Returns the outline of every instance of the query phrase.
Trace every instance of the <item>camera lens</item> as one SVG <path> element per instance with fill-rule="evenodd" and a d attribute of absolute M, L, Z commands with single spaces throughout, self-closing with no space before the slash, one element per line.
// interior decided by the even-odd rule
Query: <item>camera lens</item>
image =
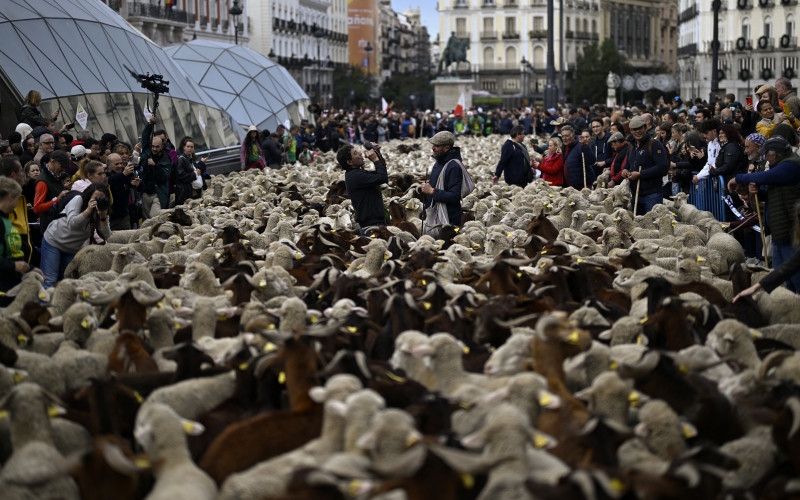
<path fill-rule="evenodd" d="M 109 199 L 107 197 L 103 196 L 101 197 L 96 198 L 96 203 L 98 211 L 104 211 L 108 209 L 110 205 Z"/>

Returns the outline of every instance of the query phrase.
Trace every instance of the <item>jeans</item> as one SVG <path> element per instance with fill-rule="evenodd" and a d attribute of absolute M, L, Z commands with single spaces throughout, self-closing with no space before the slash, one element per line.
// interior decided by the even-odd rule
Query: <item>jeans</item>
<path fill-rule="evenodd" d="M 634 215 L 643 215 L 650 211 L 655 206 L 662 203 L 663 198 L 661 192 L 645 195 L 639 195 L 638 206 L 638 212 Z M 635 205 L 635 197 L 631 199 L 631 209 L 633 212 Z"/>
<path fill-rule="evenodd" d="M 41 248 L 41 270 L 45 277 L 43 285 L 45 289 L 55 286 L 58 280 L 63 279 L 65 270 L 68 265 L 73 259 L 75 254 L 64 253 L 55 247 L 51 245 L 43 237 Z"/>
<path fill-rule="evenodd" d="M 773 242 L 773 251 L 771 267 L 775 270 L 784 262 L 793 256 L 796 251 L 800 251 L 793 247 L 790 242 Z M 787 289 L 796 293 L 800 293 L 800 273 L 797 273 L 789 278 L 786 282 Z"/>

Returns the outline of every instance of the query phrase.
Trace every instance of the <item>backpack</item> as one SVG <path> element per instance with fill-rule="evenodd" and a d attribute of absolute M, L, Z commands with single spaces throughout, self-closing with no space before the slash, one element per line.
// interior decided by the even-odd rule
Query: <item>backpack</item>
<path fill-rule="evenodd" d="M 71 190 L 59 199 L 55 204 L 51 206 L 50 210 L 52 211 L 52 221 L 66 216 L 64 210 L 71 200 L 77 196 L 80 196 L 82 193 L 76 190 Z"/>

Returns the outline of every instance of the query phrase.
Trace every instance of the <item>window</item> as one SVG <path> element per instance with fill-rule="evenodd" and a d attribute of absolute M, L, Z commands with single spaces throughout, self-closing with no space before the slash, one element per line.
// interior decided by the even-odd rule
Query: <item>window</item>
<path fill-rule="evenodd" d="M 751 35 L 750 22 L 749 18 L 744 18 L 742 21 L 742 28 L 741 35 L 746 41 L 749 40 Z"/>
<path fill-rule="evenodd" d="M 487 17 L 483 18 L 483 31 L 486 32 L 493 31 L 494 29 L 494 19 L 491 17 Z"/>
<path fill-rule="evenodd" d="M 504 82 L 504 88 L 507 90 L 519 90 L 520 88 L 520 82 L 519 78 L 509 78 L 511 79 L 506 79 Z"/>
<path fill-rule="evenodd" d="M 543 31 L 544 29 L 544 18 L 540 16 L 537 16 L 533 18 L 533 30 L 536 31 Z"/>
<path fill-rule="evenodd" d="M 518 63 L 517 58 L 517 53 L 516 48 L 512 47 L 508 47 L 505 52 L 506 62 L 507 67 L 514 67 Z"/>
<path fill-rule="evenodd" d="M 456 18 L 456 32 L 457 36 L 462 37 L 468 36 L 466 18 Z"/>
<path fill-rule="evenodd" d="M 763 34 L 765 37 L 770 38 L 772 35 L 772 21 L 770 16 L 766 16 L 764 19 L 764 23 Z"/>
<path fill-rule="evenodd" d="M 516 31 L 516 18 L 514 17 L 506 17 L 505 20 L 505 29 L 506 33 L 515 33 Z"/>
<path fill-rule="evenodd" d="M 791 37 L 794 36 L 794 20 L 792 14 L 788 14 L 790 15 L 787 15 L 786 24 L 786 29 L 785 34 Z"/>
<path fill-rule="evenodd" d="M 488 91 L 495 91 L 497 88 L 497 84 L 496 80 L 485 80 L 481 81 L 481 90 Z"/>
<path fill-rule="evenodd" d="M 494 49 L 491 47 L 485 47 L 483 53 L 483 60 L 484 64 L 490 64 L 494 63 Z"/>

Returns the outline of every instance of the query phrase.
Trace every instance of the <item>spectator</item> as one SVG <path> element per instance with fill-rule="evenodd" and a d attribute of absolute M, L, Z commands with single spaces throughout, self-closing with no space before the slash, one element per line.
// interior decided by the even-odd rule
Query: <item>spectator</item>
<path fill-rule="evenodd" d="M 49 161 L 42 165 L 41 172 L 37 180 L 33 206 L 34 213 L 39 216 L 40 230 L 43 234 L 56 214 L 51 211 L 51 210 L 61 198 L 70 191 L 64 188 L 61 175 L 69 164 L 69 159 L 66 153 L 62 151 L 54 151 L 50 156 Z"/>
<path fill-rule="evenodd" d="M 132 229 L 131 217 L 131 207 L 135 207 L 135 191 L 140 184 L 141 179 L 138 175 L 135 164 L 126 160 L 126 155 L 113 153 L 108 156 L 106 174 L 112 201 L 110 212 L 110 227 L 112 231 Z M 118 144 L 114 151 L 120 151 Z"/>
<path fill-rule="evenodd" d="M 82 145 L 76 145 L 71 148 L 70 152 L 70 156 L 71 160 L 70 165 L 65 171 L 71 176 L 75 176 L 80 170 L 80 165 L 83 161 L 87 154 L 86 148 Z"/>
<path fill-rule="evenodd" d="M 200 178 L 200 186 L 202 189 L 202 175 L 205 170 L 205 164 L 208 158 L 204 157 L 198 159 L 195 154 L 195 146 L 192 137 L 184 137 L 181 141 L 179 148 L 182 152 L 178 159 L 178 165 L 176 171 L 175 194 L 175 206 L 184 204 L 193 195 L 193 184 Z"/>
<path fill-rule="evenodd" d="M 562 144 L 561 140 L 557 137 L 553 137 L 548 142 L 548 148 L 543 156 L 542 162 L 538 165 L 538 169 L 542 172 L 542 178 L 551 185 L 556 186 L 560 186 L 564 184 L 565 179 L 563 169 Z"/>
<path fill-rule="evenodd" d="M 247 134 L 242 144 L 240 152 L 241 169 L 253 169 L 257 168 L 262 169 L 266 166 L 264 155 L 258 140 L 258 129 L 254 126 L 250 126 L 247 131 Z"/>
<path fill-rule="evenodd" d="M 511 130 L 514 125 L 512 120 L 506 112 L 500 112 L 500 119 L 498 123 L 498 133 L 502 135 L 510 134 Z"/>
<path fill-rule="evenodd" d="M 25 175 L 25 179 L 22 185 L 22 194 L 25 198 L 29 208 L 28 217 L 30 222 L 34 222 L 38 221 L 38 216 L 33 213 L 33 201 L 35 197 L 35 188 L 40 172 L 40 166 L 32 162 L 30 162 L 24 167 Z"/>
<path fill-rule="evenodd" d="M 27 124 L 32 128 L 45 125 L 43 117 L 39 108 L 42 100 L 42 94 L 36 90 L 32 90 L 26 95 L 22 109 L 20 113 L 20 118 L 22 122 Z M 59 115 L 59 111 L 57 110 L 51 113 L 51 117 L 53 120 L 57 119 Z"/>
<path fill-rule="evenodd" d="M 2 210 L 6 213 L 6 217 L 10 220 L 20 237 L 20 242 L 19 242 L 23 260 L 27 263 L 32 263 L 33 250 L 30 238 L 30 229 L 28 215 L 28 203 L 21 190 L 25 180 L 25 173 L 19 161 L 14 157 L 6 158 L 0 159 L 0 176 L 11 179 L 20 185 L 20 194 L 16 204 L 11 211 Z M 7 252 L 9 245 L 8 237 L 3 242 Z M 6 230 L 4 234 L 8 235 L 10 231 Z"/>
<path fill-rule="evenodd" d="M 747 168 L 747 160 L 742 150 L 743 140 L 735 126 L 726 124 L 721 126 L 718 135 L 721 148 L 716 161 L 715 167 L 711 174 L 715 176 L 722 176 L 726 185 L 729 180 L 737 174 L 746 172 Z"/>
<path fill-rule="evenodd" d="M 593 144 L 596 161 L 595 165 L 600 172 L 609 166 L 613 155 L 612 149 L 608 144 L 609 139 L 612 134 L 604 130 L 602 118 L 594 118 L 591 122 L 591 132 L 593 135 Z"/>
<path fill-rule="evenodd" d="M 793 92 L 791 82 L 788 78 L 782 77 L 775 81 L 775 87 L 778 98 L 789 107 L 791 115 L 796 118 L 800 118 L 800 98 Z"/>
<path fill-rule="evenodd" d="M 7 292 L 21 281 L 22 275 L 30 270 L 31 266 L 26 260 L 23 252 L 21 243 L 23 239 L 17 228 L 11 221 L 9 217 L 18 205 L 21 193 L 21 189 L 18 183 L 9 177 L 0 177 L 0 232 L 0 253 L 0 291 Z M 0 305 L 7 306 L 15 298 L 6 296 L 4 292 L 0 301 Z"/>
<path fill-rule="evenodd" d="M 717 157 L 720 151 L 721 147 L 718 137 L 718 131 L 721 124 L 715 119 L 710 119 L 697 128 L 699 133 L 702 135 L 706 142 L 706 147 L 705 151 L 699 151 L 695 154 L 705 155 L 707 159 L 705 166 L 693 178 L 693 183 L 697 184 L 700 180 L 709 176 L 716 163 Z"/>
<path fill-rule="evenodd" d="M 163 129 L 159 129 L 154 132 L 153 136 L 161 139 L 165 153 L 169 156 L 172 163 L 173 168 L 177 165 L 178 153 L 173 145 L 169 139 L 165 130 Z"/>
<path fill-rule="evenodd" d="M 791 117 L 786 117 L 783 112 L 776 112 L 772 103 L 766 100 L 761 100 L 757 106 L 757 110 L 762 119 L 756 125 L 757 132 L 763 135 L 768 139 L 772 136 L 773 131 L 776 126 L 786 121 L 796 130 L 800 125 L 800 121 L 796 120 Z"/>
<path fill-rule="evenodd" d="M 614 149 L 614 157 L 610 160 L 608 169 L 610 176 L 609 185 L 606 187 L 611 188 L 622 182 L 622 173 L 625 169 L 627 164 L 627 158 L 630 151 L 631 145 L 625 138 L 622 133 L 616 132 L 608 139 L 609 147 Z"/>
<path fill-rule="evenodd" d="M 141 141 L 142 147 L 139 163 L 142 179 L 140 186 L 142 193 L 142 212 L 145 219 L 155 217 L 161 210 L 169 209 L 169 178 L 172 171 L 173 162 L 168 153 L 164 151 L 162 136 L 153 134 L 151 139 L 152 132 L 157 118 L 153 115 L 142 133 Z"/>
<path fill-rule="evenodd" d="M 83 192 L 87 187 L 96 182 L 107 183 L 108 181 L 105 169 L 106 165 L 98 161 L 93 160 L 89 160 L 83 168 L 84 177 L 73 182 L 72 186 L 72 190 L 80 192 Z M 119 155 L 114 155 L 119 162 Z"/>
<path fill-rule="evenodd" d="M 636 211 L 636 215 L 643 215 L 662 202 L 662 178 L 668 173 L 669 165 L 666 148 L 661 142 L 650 138 L 646 130 L 646 120 L 641 117 L 634 117 L 630 123 L 630 129 L 635 141 L 628 155 L 626 168 L 622 173 L 622 178 L 628 178 L 631 183 L 631 209 Z M 638 207 L 636 202 L 638 194 Z"/>
<path fill-rule="evenodd" d="M 58 280 L 63 279 L 64 271 L 75 255 L 91 238 L 91 243 L 102 243 L 102 241 L 95 241 L 96 235 L 100 235 L 101 240 L 106 240 L 111 234 L 108 218 L 109 199 L 110 195 L 108 185 L 101 183 L 93 183 L 79 195 L 72 198 L 65 207 L 63 216 L 53 221 L 48 227 L 44 234 L 42 245 L 41 269 L 45 277 L 44 288 L 54 287 Z"/>
<path fill-rule="evenodd" d="M 287 135 L 283 137 L 283 150 L 286 154 L 286 162 L 293 165 L 296 161 L 299 143 L 299 127 L 295 125 L 291 126 Z"/>
<path fill-rule="evenodd" d="M 421 186 L 421 192 L 427 196 L 423 205 L 425 209 L 432 207 L 436 203 L 444 203 L 448 219 L 450 225 L 461 226 L 461 191 L 463 178 L 460 148 L 454 147 L 455 137 L 451 132 L 444 131 L 436 134 L 431 138 L 432 152 L 435 162 L 431 172 L 429 181 L 423 182 Z M 444 178 L 440 181 L 440 177 L 445 167 Z"/>
<path fill-rule="evenodd" d="M 762 135 L 757 133 L 751 133 L 745 140 L 744 152 L 748 162 L 754 164 L 756 171 L 764 170 L 766 161 L 764 155 L 761 150 L 766 142 L 766 138 Z"/>
<path fill-rule="evenodd" d="M 365 163 L 363 154 L 351 144 L 345 144 L 337 151 L 337 162 L 345 171 L 345 184 L 347 193 L 351 200 L 354 209 L 356 221 L 359 225 L 361 234 L 365 234 L 365 229 L 374 226 L 386 226 L 386 213 L 381 194 L 380 186 L 389 182 L 385 163 L 380 160 L 375 150 L 368 150 L 365 155 L 375 166 L 375 171 L 367 171 L 363 169 Z"/>
<path fill-rule="evenodd" d="M 591 147 L 582 143 L 577 142 L 575 138 L 575 132 L 571 126 L 563 126 L 561 131 L 564 148 L 563 156 L 564 160 L 564 169 L 567 185 L 571 186 L 579 190 L 584 187 L 591 187 L 596 177 L 596 175 L 592 166 L 595 162 L 593 152 Z M 584 142 L 588 143 L 591 139 L 588 131 L 584 136 Z"/>
<path fill-rule="evenodd" d="M 314 153 L 310 150 L 309 143 L 304 142 L 301 147 L 301 151 L 298 157 L 299 162 L 303 165 L 307 166 L 314 162 Z"/>
<path fill-rule="evenodd" d="M 497 165 L 492 181 L 494 185 L 498 184 L 499 176 L 502 174 L 506 183 L 510 185 L 516 185 L 524 188 L 528 183 L 528 174 L 531 169 L 531 165 L 530 156 L 523 142 L 525 135 L 523 125 L 517 125 L 511 128 L 510 137 L 502 146 L 500 159 Z"/>
<path fill-rule="evenodd" d="M 0 142 L 0 157 L 13 156 L 15 156 L 12 149 L 11 144 L 7 141 L 4 141 Z"/>
<path fill-rule="evenodd" d="M 101 157 L 103 153 L 99 141 L 92 138 L 89 138 L 84 141 L 83 146 L 87 152 L 87 156 L 90 160 L 101 161 Z"/>
<path fill-rule="evenodd" d="M 29 138 L 33 138 L 32 133 L 32 127 L 26 123 L 20 123 L 15 127 L 15 132 L 19 134 L 20 138 L 19 142 L 23 142 L 25 140 Z"/>
<path fill-rule="evenodd" d="M 279 169 L 280 167 L 282 156 L 286 153 L 283 153 L 279 142 L 281 137 L 276 133 L 272 133 L 267 140 L 261 145 L 265 147 L 263 150 L 265 157 L 265 161 L 268 167 L 272 169 Z"/>
<path fill-rule="evenodd" d="M 35 154 L 34 148 L 35 144 L 33 137 L 32 136 L 25 139 L 23 139 L 22 146 L 23 150 L 21 154 L 19 155 L 21 163 L 26 164 L 31 161 L 33 161 Z"/>
<path fill-rule="evenodd" d="M 730 191 L 736 190 L 735 182 L 743 186 L 753 182 L 760 187 L 766 186 L 768 194 L 767 202 L 767 221 L 772 237 L 773 260 L 772 267 L 777 268 L 790 259 L 796 250 L 792 243 L 792 232 L 795 217 L 794 207 L 800 196 L 800 157 L 793 153 L 789 144 L 783 137 L 775 137 L 768 139 L 762 149 L 770 165 L 770 170 L 748 174 L 738 174 L 727 183 Z M 787 289 L 796 292 L 800 291 L 800 276 L 796 274 L 786 281 Z"/>
<path fill-rule="evenodd" d="M 39 136 L 39 147 L 33 159 L 34 163 L 41 165 L 41 160 L 44 155 L 52 153 L 55 149 L 55 140 L 54 136 L 48 133 L 46 133 Z"/>

